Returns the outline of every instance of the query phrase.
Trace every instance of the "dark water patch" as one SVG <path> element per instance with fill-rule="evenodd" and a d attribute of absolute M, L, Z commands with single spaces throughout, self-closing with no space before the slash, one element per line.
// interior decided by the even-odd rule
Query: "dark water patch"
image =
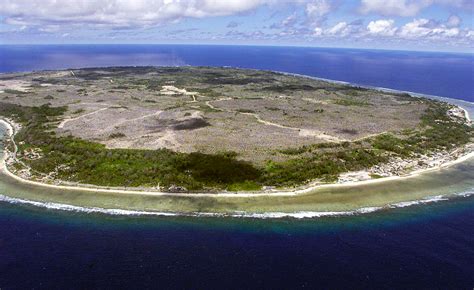
<path fill-rule="evenodd" d="M 474 198 L 455 201 L 354 217 L 325 218 L 305 221 L 285 220 L 254 220 L 230 218 L 165 218 L 108 216 L 58 212 L 0 204 L 0 284 L 7 289 L 28 288 L 44 289 L 57 288 L 150 288 L 160 285 L 169 288 L 247 288 L 253 289 L 312 288 L 345 288 L 349 285 L 358 288 L 420 288 L 467 289 L 474 283 L 470 270 L 474 253 L 472 249 L 474 232 Z"/>

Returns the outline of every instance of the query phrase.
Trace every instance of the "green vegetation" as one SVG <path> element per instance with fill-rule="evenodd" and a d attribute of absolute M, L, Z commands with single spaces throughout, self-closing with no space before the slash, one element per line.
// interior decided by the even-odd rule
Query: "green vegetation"
<path fill-rule="evenodd" d="M 309 156 L 298 157 L 284 162 L 277 163 L 273 162 L 269 162 L 266 167 L 263 179 L 266 184 L 282 186 L 292 186 L 305 183 L 314 179 L 319 178 L 325 181 L 334 181 L 340 173 L 348 171 L 359 170 L 387 161 L 387 157 L 378 154 L 372 150 L 359 148 L 350 150 L 337 150 L 330 152 L 314 153 Z"/>
<path fill-rule="evenodd" d="M 73 112 L 73 114 L 80 114 L 84 112 L 85 112 L 85 110 L 81 108 L 82 109 L 78 109 Z"/>
<path fill-rule="evenodd" d="M 441 150 L 445 149 L 449 150 L 461 145 L 468 143 L 473 136 L 474 129 L 467 125 L 451 119 L 445 112 L 449 109 L 449 105 L 430 102 L 429 107 L 426 112 L 422 117 L 422 126 L 425 130 L 411 131 L 404 130 L 404 138 L 397 137 L 391 134 L 384 134 L 371 138 L 371 143 L 374 148 L 390 151 L 402 156 L 410 156 L 416 153 L 420 153 L 424 154 L 434 150 Z"/>
<path fill-rule="evenodd" d="M 1 104 L 0 109 L 0 115 L 14 118 L 23 124 L 23 128 L 16 136 L 16 143 L 23 142 L 19 151 L 34 147 L 41 148 L 44 155 L 40 160 L 24 160 L 34 171 L 46 173 L 58 170 L 58 177 L 63 180 L 106 186 L 167 186 L 176 185 L 183 186 L 190 190 L 195 190 L 205 188 L 225 188 L 229 185 L 250 187 L 249 182 L 260 177 L 260 171 L 247 162 L 236 160 L 235 155 L 226 153 L 211 155 L 199 153 L 178 153 L 166 149 L 156 150 L 107 149 L 104 145 L 87 141 L 72 137 L 58 137 L 51 130 L 51 122 L 57 121 L 59 116 L 66 111 L 65 107 L 52 108 L 48 106 L 34 107 L 25 107 L 9 104 Z"/>
<path fill-rule="evenodd" d="M 267 91 L 269 91 L 279 93 L 286 93 L 296 91 L 311 91 L 319 89 L 310 85 L 302 84 L 282 84 L 280 85 L 275 85 L 263 87 L 262 90 Z"/>
<path fill-rule="evenodd" d="M 335 104 L 345 106 L 368 106 L 371 104 L 366 101 L 363 101 L 355 99 L 338 99 L 334 101 Z"/>
<path fill-rule="evenodd" d="M 269 83 L 275 80 L 271 77 L 261 76 L 256 76 L 252 77 L 246 76 L 240 76 L 238 79 L 233 76 L 229 77 L 229 76 L 224 74 L 207 72 L 203 74 L 203 82 L 210 85 L 246 85 L 254 83 L 265 83 L 265 82 Z"/>
<path fill-rule="evenodd" d="M 451 107 L 447 104 L 428 100 L 429 106 L 422 118 L 422 124 L 418 130 L 404 130 L 403 136 L 387 133 L 356 142 L 330 143 L 322 143 L 281 150 L 278 152 L 287 155 L 294 156 L 294 159 L 281 163 L 269 162 L 264 173 L 264 181 L 271 184 L 287 186 L 305 182 L 314 179 L 315 177 L 330 181 L 336 179 L 337 175 L 343 172 L 364 169 L 380 163 L 386 162 L 390 156 L 409 157 L 418 154 L 425 154 L 438 150 L 449 150 L 468 143 L 474 136 L 474 128 L 451 119 L 446 113 Z"/>
<path fill-rule="evenodd" d="M 206 113 L 211 113 L 220 112 L 222 111 L 217 109 L 213 108 L 212 108 L 206 105 L 199 105 L 199 110 Z"/>
<path fill-rule="evenodd" d="M 270 111 L 279 111 L 282 109 L 275 107 L 266 107 L 264 108 Z"/>
<path fill-rule="evenodd" d="M 13 94 L 19 95 L 28 94 L 28 92 L 18 90 L 10 89 L 6 89 L 5 88 L 4 93 Z"/>
<path fill-rule="evenodd" d="M 235 111 L 242 113 L 255 113 L 255 111 L 250 109 L 238 109 Z"/>
<path fill-rule="evenodd" d="M 125 134 L 121 132 L 116 132 L 118 133 L 113 133 L 109 135 L 109 138 L 113 139 L 116 138 L 121 138 L 126 136 Z"/>
<path fill-rule="evenodd" d="M 259 190 L 261 189 L 261 185 L 253 181 L 245 181 L 243 182 L 230 184 L 227 188 L 227 190 L 232 191 L 254 191 Z"/>

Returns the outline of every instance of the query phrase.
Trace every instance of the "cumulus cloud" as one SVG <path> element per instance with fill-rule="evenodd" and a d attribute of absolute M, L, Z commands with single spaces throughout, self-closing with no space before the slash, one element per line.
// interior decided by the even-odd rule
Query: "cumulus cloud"
<path fill-rule="evenodd" d="M 406 38 L 413 38 L 424 37 L 429 35 L 432 29 L 431 30 L 430 26 L 433 26 L 431 21 L 427 19 L 421 18 L 423 19 L 415 19 L 411 22 L 407 23 L 403 26 L 401 28 L 399 34 L 399 36 Z"/>
<path fill-rule="evenodd" d="M 174 21 L 187 17 L 198 18 L 229 15 L 246 12 L 273 1 L 269 0 L 228 0 L 224 1 L 214 0 L 191 0 L 187 1 L 173 0 L 154 0 L 150 1 L 142 0 L 106 0 L 102 1 L 86 0 L 82 1 L 72 0 L 64 0 L 60 1 L 52 0 L 35 1 L 31 0 L 2 0 L 0 6 L 0 14 L 4 16 L 4 22 L 8 24 L 21 25 L 39 25 L 82 24 L 99 25 L 117 27 L 151 26 Z"/>
<path fill-rule="evenodd" d="M 174 31 L 168 32 L 170 37 L 180 36 L 195 40 L 223 39 L 266 40 L 306 41 L 323 40 L 338 41 L 337 38 L 353 41 L 377 41 L 377 37 L 385 42 L 412 43 L 419 41 L 431 41 L 439 43 L 462 44 L 474 48 L 474 32 L 471 25 L 462 23 L 461 11 L 474 11 L 474 1 L 470 0 L 358 0 L 360 13 L 370 14 L 371 22 L 360 19 L 353 21 L 350 14 L 337 13 L 337 22 L 330 22 L 329 15 L 343 5 L 341 0 L 118 0 L 61 0 L 0 0 L 0 21 L 17 27 L 5 27 L 9 32 L 28 36 L 33 33 L 52 34 L 68 38 L 77 27 L 112 32 L 120 32 L 119 37 L 123 36 L 127 28 L 135 36 L 137 30 L 144 34 L 147 29 L 133 30 L 137 28 L 150 27 L 179 21 L 186 18 L 199 18 L 245 14 L 265 5 L 273 12 L 271 19 L 276 23 L 265 23 L 261 30 L 257 27 L 252 28 L 242 25 L 245 21 L 234 17 L 224 24 L 227 29 L 223 32 L 206 31 L 206 26 L 202 25 L 196 33 Z M 452 14 L 446 21 L 429 19 L 431 13 L 415 16 L 433 3 L 439 6 L 448 5 Z M 396 16 L 411 17 L 408 21 Z M 349 18 L 339 18 L 345 14 Z M 160 32 L 162 36 L 167 34 Z"/>
<path fill-rule="evenodd" d="M 372 21 L 368 24 L 367 29 L 369 34 L 375 35 L 386 36 L 393 36 L 395 33 L 397 29 L 394 25 L 394 20 L 390 19 L 382 19 L 380 20 Z"/>
<path fill-rule="evenodd" d="M 411 22 L 407 23 L 400 28 L 399 36 L 403 38 L 410 38 L 414 39 L 417 38 L 447 38 L 459 36 L 461 34 L 461 30 L 457 27 L 449 26 L 445 24 L 439 24 L 434 21 L 421 18 L 423 19 L 415 19 Z M 448 22 L 449 25 L 449 19 Z"/>
<path fill-rule="evenodd" d="M 364 27 L 362 26 L 363 22 L 359 20 L 358 20 L 348 23 L 344 21 L 338 23 L 333 26 L 328 28 L 325 30 L 323 30 L 322 35 L 333 37 L 348 38 L 358 38 L 363 35 L 362 30 L 360 30 Z"/>
<path fill-rule="evenodd" d="M 329 27 L 320 27 L 314 28 L 311 32 L 311 36 L 316 39 L 332 38 L 351 39 L 354 41 L 374 40 L 378 38 L 387 41 L 403 41 L 410 42 L 421 41 L 425 43 L 445 41 L 452 45 L 462 44 L 463 45 L 472 45 L 474 38 L 474 31 L 460 27 L 461 19 L 454 20 L 450 17 L 446 22 L 441 22 L 423 18 L 415 19 L 399 27 L 395 23 L 394 19 L 381 19 L 370 21 L 365 27 L 362 21 L 356 21 L 349 23 L 343 21 Z"/>

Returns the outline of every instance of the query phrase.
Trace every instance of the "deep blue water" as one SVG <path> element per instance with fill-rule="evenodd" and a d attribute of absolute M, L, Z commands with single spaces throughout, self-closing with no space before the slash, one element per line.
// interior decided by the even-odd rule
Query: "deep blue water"
<path fill-rule="evenodd" d="M 118 46 L 108 45 L 93 46 L 89 45 L 72 45 L 67 46 L 0 46 L 0 72 L 25 71 L 48 69 L 127 65 L 186 65 L 229 66 L 284 71 L 360 84 L 397 89 L 460 99 L 474 101 L 474 54 L 465 54 L 422 52 L 315 48 L 235 46 L 200 46 L 178 45 L 122 45 Z"/>
<path fill-rule="evenodd" d="M 222 288 L 240 288 L 274 289 L 303 288 L 345 289 L 378 288 L 473 289 L 474 282 L 474 196 L 450 201 L 385 211 L 360 216 L 323 218 L 308 220 L 281 219 L 272 220 L 218 218 L 173 218 L 110 216 L 55 211 L 0 202 L 0 289 L 181 288 L 205 289 Z M 309 48 L 201 46 L 0 46 L 0 72 L 8 72 L 93 66 L 138 65 L 203 65 L 244 67 L 277 70 L 357 83 L 474 101 L 474 55 L 458 54 Z"/>
<path fill-rule="evenodd" d="M 4 289 L 57 289 L 126 288 L 257 289 L 287 289 L 300 288 L 345 289 L 384 288 L 409 289 L 471 289 L 474 284 L 473 268 L 474 246 L 474 197 L 452 201 L 412 207 L 356 217 L 336 217 L 311 220 L 256 220 L 248 219 L 119 217 L 51 211 L 7 204 L 0 205 L 0 286 Z"/>

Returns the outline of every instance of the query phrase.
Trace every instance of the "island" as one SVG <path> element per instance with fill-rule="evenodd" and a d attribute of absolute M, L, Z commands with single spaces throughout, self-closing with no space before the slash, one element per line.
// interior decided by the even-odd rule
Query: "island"
<path fill-rule="evenodd" d="M 447 165 L 474 152 L 474 129 L 467 113 L 462 108 L 443 102 L 399 92 L 387 91 L 278 72 L 234 68 L 198 67 L 107 67 L 5 74 L 0 75 L 0 115 L 11 131 L 5 140 L 4 166 L 8 173 L 20 179 L 43 184 L 102 189 L 116 189 L 175 194 L 250 193 L 255 194 L 304 191 L 319 186 L 379 180 L 396 176 L 403 176 Z"/>

